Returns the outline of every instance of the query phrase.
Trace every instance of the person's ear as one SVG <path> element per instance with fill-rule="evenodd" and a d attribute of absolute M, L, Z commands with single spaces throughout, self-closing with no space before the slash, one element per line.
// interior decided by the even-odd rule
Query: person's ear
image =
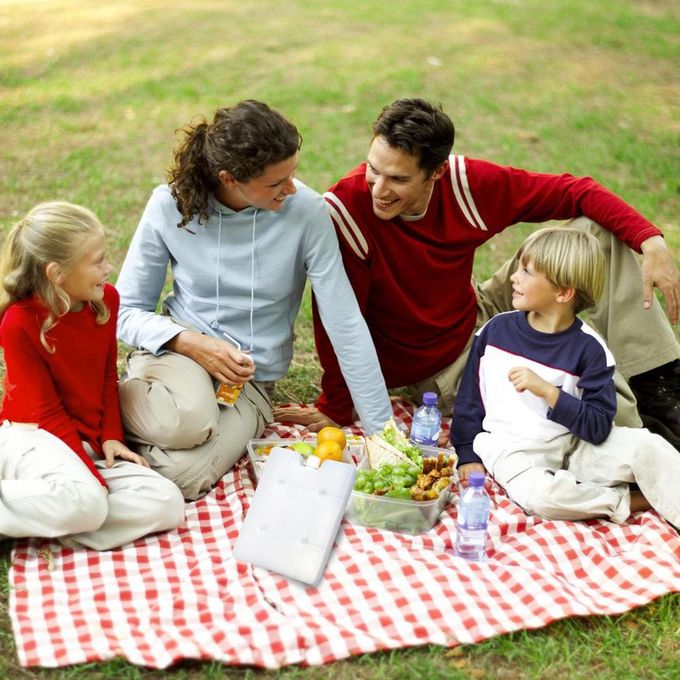
<path fill-rule="evenodd" d="M 449 162 L 450 161 L 446 160 L 439 166 L 434 170 L 431 176 L 431 181 L 436 181 L 442 177 L 449 169 Z"/>
<path fill-rule="evenodd" d="M 221 185 L 225 186 L 227 188 L 233 188 L 236 183 L 234 176 L 229 172 L 225 170 L 221 170 L 218 174 L 218 179 Z"/>
<path fill-rule="evenodd" d="M 559 287 L 558 292 L 556 297 L 556 301 L 560 303 L 566 303 L 570 302 L 574 300 L 576 295 L 576 290 L 572 287 Z"/>
<path fill-rule="evenodd" d="M 47 279 L 54 285 L 61 285 L 63 282 L 63 274 L 60 267 L 58 263 L 54 262 L 51 262 L 46 265 L 45 272 Z"/>

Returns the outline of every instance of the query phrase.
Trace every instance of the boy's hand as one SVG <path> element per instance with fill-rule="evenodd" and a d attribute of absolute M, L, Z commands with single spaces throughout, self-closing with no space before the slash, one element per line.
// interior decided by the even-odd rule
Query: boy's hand
<path fill-rule="evenodd" d="M 117 440 L 106 440 L 102 445 L 102 450 L 106 460 L 107 467 L 111 467 L 114 463 L 116 458 L 120 458 L 149 468 L 149 464 L 143 457 L 129 449 L 125 444 Z"/>
<path fill-rule="evenodd" d="M 530 369 L 526 367 L 514 367 L 509 372 L 508 377 L 514 386 L 517 392 L 523 392 L 527 390 L 536 396 L 545 400 L 551 408 L 554 407 L 559 396 L 559 389 L 550 383 L 540 377 Z"/>
<path fill-rule="evenodd" d="M 458 474 L 460 483 L 464 485 L 468 484 L 470 473 L 476 471 L 480 471 L 486 474 L 486 470 L 484 466 L 480 463 L 469 463 L 460 465 L 458 468 Z"/>

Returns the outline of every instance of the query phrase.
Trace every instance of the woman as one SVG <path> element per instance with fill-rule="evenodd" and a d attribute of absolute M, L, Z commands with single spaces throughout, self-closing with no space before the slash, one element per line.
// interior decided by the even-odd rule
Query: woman
<path fill-rule="evenodd" d="M 343 268 L 334 231 L 321 196 L 294 178 L 302 139 L 294 125 L 263 103 L 250 100 L 216 111 L 213 122 L 186 126 L 167 184 L 155 189 L 133 238 L 117 284 L 121 297 L 118 331 L 120 339 L 138 348 L 129 358 L 127 376 L 120 386 L 123 421 L 130 439 L 139 443 L 139 451 L 154 469 L 176 482 L 188 500 L 204 494 L 241 456 L 249 439 L 259 436 L 272 417 L 271 395 L 274 381 L 285 375 L 293 355 L 293 329 L 307 277 L 311 282 L 319 310 L 338 356 L 365 431 L 379 431 L 392 412 L 372 342 Z M 244 385 L 234 407 L 217 404 L 214 393 L 220 383 Z M 160 315 L 156 311 L 170 265 L 173 277 L 173 292 L 164 299 Z"/>

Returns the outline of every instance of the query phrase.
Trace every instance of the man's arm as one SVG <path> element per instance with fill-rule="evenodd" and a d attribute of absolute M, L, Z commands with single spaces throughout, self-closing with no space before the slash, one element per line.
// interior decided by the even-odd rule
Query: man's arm
<path fill-rule="evenodd" d="M 482 160 L 464 159 L 469 183 L 469 197 L 487 227 L 496 231 L 518 222 L 543 222 L 554 219 L 570 219 L 584 215 L 609 231 L 635 251 L 643 254 L 642 268 L 645 296 L 641 303 L 648 307 L 651 303 L 653 287 L 657 287 L 667 299 L 670 320 L 675 324 L 680 318 L 680 274 L 659 229 L 622 199 L 590 177 L 577 177 L 567 174 L 555 175 L 539 173 L 497 165 Z"/>

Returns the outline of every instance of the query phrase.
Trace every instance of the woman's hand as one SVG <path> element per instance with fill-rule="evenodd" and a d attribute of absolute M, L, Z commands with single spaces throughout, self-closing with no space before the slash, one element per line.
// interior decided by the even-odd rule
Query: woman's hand
<path fill-rule="evenodd" d="M 148 468 L 149 464 L 143 457 L 129 449 L 125 444 L 117 440 L 106 440 L 102 445 L 102 450 L 105 457 L 107 467 L 111 468 L 117 458 L 138 464 Z"/>
<path fill-rule="evenodd" d="M 231 385 L 240 385 L 253 379 L 255 371 L 255 366 L 252 358 L 229 343 L 214 337 L 188 330 L 181 332 L 166 344 L 167 349 L 189 357 L 204 368 L 211 376 L 220 382 Z"/>

